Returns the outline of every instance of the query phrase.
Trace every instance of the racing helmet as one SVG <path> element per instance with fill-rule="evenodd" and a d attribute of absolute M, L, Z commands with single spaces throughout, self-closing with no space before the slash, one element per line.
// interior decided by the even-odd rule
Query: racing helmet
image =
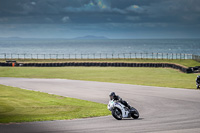
<path fill-rule="evenodd" d="M 110 96 L 110 100 L 112 100 L 114 97 L 115 95 L 116 97 L 115 92 L 111 92 L 109 96 Z"/>

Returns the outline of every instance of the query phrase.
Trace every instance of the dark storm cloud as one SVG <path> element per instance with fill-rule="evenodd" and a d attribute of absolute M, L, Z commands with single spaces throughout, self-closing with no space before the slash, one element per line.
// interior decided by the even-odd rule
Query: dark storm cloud
<path fill-rule="evenodd" d="M 138 22 L 136 21 L 142 22 L 142 20 L 145 22 L 154 22 L 152 21 L 161 22 L 165 21 L 168 22 L 176 22 L 181 20 L 188 22 L 194 22 L 199 20 L 200 14 L 200 1 L 198 0 L 150 0 L 126 0 L 128 1 L 120 0 L 60 0 L 1 0 L 0 5 L 0 23 L 40 23 L 51 23 L 53 22 L 58 23 L 62 23 L 65 17 L 74 18 L 75 22 L 82 22 L 86 16 L 89 23 L 90 22 L 99 22 L 99 18 L 102 17 L 101 22 L 107 22 L 112 20 L 116 22 L 125 22 L 129 21 Z M 116 19 L 118 16 L 118 20 Z"/>
<path fill-rule="evenodd" d="M 113 35 L 116 31 L 121 32 L 127 32 L 127 34 L 133 33 L 139 31 L 148 32 L 152 31 L 167 32 L 173 29 L 180 33 L 181 32 L 189 30 L 194 34 L 198 33 L 197 31 L 200 27 L 200 0 L 0 0 L 0 24 L 9 25 L 7 29 L 11 26 L 13 31 L 17 24 L 18 25 L 25 24 L 27 29 L 35 26 L 30 26 L 32 25 L 46 24 L 51 25 L 58 25 L 51 28 L 59 27 L 63 27 L 60 25 L 65 25 L 68 31 L 78 31 L 78 29 L 81 31 L 88 29 L 87 31 L 95 31 L 100 33 L 107 32 L 109 35 L 113 30 Z M 15 29 L 20 30 L 20 27 Z M 108 33 L 108 28 L 111 32 Z M 61 29 L 58 28 L 54 30 Z"/>

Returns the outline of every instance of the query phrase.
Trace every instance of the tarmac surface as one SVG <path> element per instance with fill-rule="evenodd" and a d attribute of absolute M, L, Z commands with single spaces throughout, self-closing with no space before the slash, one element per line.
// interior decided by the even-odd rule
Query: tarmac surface
<path fill-rule="evenodd" d="M 121 97 L 138 110 L 140 114 L 140 118 L 138 120 L 130 119 L 117 120 L 110 116 L 70 120 L 58 120 L 54 121 L 34 122 L 21 123 L 5 124 L 0 124 L 0 133 L 87 133 L 91 132 L 100 133 L 104 132 L 137 133 L 144 133 L 148 132 L 157 133 L 186 133 L 190 132 L 195 133 L 200 133 L 200 94 L 199 90 L 195 90 L 172 88 L 159 87 L 145 86 L 122 84 L 114 83 L 109 83 L 89 81 L 70 80 L 60 79 L 36 79 L 14 78 L 0 78 L 0 84 L 17 87 L 24 89 L 46 92 L 50 94 L 54 94 L 68 97 L 72 97 L 80 99 L 103 103 L 107 104 L 109 99 L 108 94 L 113 91 Z"/>

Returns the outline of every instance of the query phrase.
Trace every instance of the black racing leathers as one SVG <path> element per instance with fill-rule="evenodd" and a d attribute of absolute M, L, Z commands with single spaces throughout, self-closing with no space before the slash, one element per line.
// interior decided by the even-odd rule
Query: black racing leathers
<path fill-rule="evenodd" d="M 125 106 L 129 108 L 130 109 L 131 108 L 129 104 L 124 100 L 121 100 L 123 99 L 116 95 L 112 98 L 117 101 L 118 101 L 124 105 Z"/>

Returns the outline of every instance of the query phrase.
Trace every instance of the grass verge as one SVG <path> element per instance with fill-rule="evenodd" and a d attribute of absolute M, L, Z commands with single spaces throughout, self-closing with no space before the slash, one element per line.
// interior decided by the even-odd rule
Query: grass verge
<path fill-rule="evenodd" d="M 79 118 L 92 117 L 109 115 L 110 111 L 107 110 L 106 105 L 98 103 L 81 100 L 72 98 L 64 97 L 55 95 L 51 95 L 46 93 L 32 91 L 20 89 L 18 88 L 5 86 L 0 84 L 0 123 L 19 122 L 41 121 L 51 120 L 72 119 Z"/>
<path fill-rule="evenodd" d="M 163 87 L 182 88 L 195 89 L 195 81 L 197 74 L 185 74 L 173 69 L 161 68 L 142 68 L 120 67 L 13 67 L 15 68 L 9 67 L 0 67 L 0 73 L 1 77 L 10 77 L 33 78 L 58 78 L 63 79 L 84 80 L 91 81 L 110 82 L 117 83 L 132 84 L 137 85 L 158 86 Z"/>
<path fill-rule="evenodd" d="M 75 59 L 77 60 L 73 59 L 16 59 L 17 62 L 21 62 L 34 63 L 42 63 L 59 62 L 124 62 L 131 63 L 129 62 L 140 63 L 173 63 L 182 65 L 188 67 L 200 66 L 200 62 L 198 62 L 194 60 L 189 59 L 183 60 L 177 59 L 171 60 L 173 59 L 167 60 L 169 59 Z M 7 60 L 1 59 L 0 58 L 0 62 L 4 62 Z"/>

